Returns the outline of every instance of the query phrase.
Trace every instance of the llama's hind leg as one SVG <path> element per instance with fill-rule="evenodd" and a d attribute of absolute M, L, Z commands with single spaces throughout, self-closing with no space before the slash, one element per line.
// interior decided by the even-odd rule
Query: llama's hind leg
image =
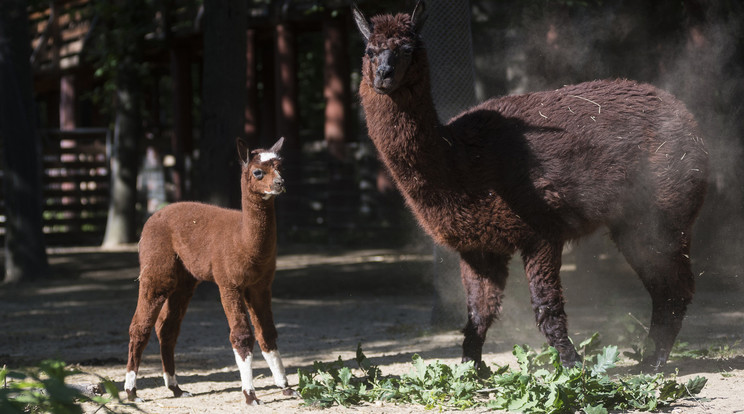
<path fill-rule="evenodd" d="M 175 374 L 175 369 L 174 352 L 182 321 L 197 284 L 196 280 L 184 271 L 181 270 L 178 284 L 176 288 L 165 303 L 160 313 L 155 326 L 155 330 L 160 343 L 160 349 L 165 386 L 172 391 L 175 397 L 187 396 L 191 396 L 191 394 L 182 390 L 179 386 Z"/>
<path fill-rule="evenodd" d="M 124 387 L 129 401 L 140 401 L 136 394 L 136 375 L 138 371 L 141 360 L 142 354 L 149 340 L 152 329 L 156 322 L 157 317 L 169 293 L 168 289 L 158 285 L 154 285 L 147 277 L 141 277 L 137 306 L 129 328 L 129 334 L 130 338 L 126 376 Z"/>
<path fill-rule="evenodd" d="M 462 252 L 460 262 L 462 282 L 467 296 L 468 319 L 464 330 L 463 353 L 462 362 L 474 361 L 477 365 L 481 362 L 483 345 L 485 341 L 487 331 L 500 312 L 503 292 L 508 274 L 508 268 L 509 256 L 477 251 L 478 252 Z"/>
<path fill-rule="evenodd" d="M 245 299 L 245 293 L 242 288 L 227 286 L 219 286 L 222 305 L 226 315 L 230 329 L 230 341 L 233 347 L 236 362 L 240 374 L 242 391 L 246 399 L 246 404 L 251 405 L 259 405 L 261 402 L 257 399 L 253 382 L 252 362 L 253 358 L 253 347 L 255 342 L 255 338 L 251 330 Z"/>
<path fill-rule="evenodd" d="M 269 366 L 275 383 L 282 391 L 283 395 L 288 396 L 299 396 L 299 394 L 288 386 L 288 382 L 284 366 L 277 345 L 277 339 L 278 335 L 273 318 L 273 314 L 271 308 L 271 293 L 270 286 L 262 289 L 257 288 L 248 290 L 246 296 L 249 312 L 255 332 L 255 335 L 263 355 Z"/>
<path fill-rule="evenodd" d="M 572 366 L 582 360 L 567 335 L 567 318 L 564 308 L 564 300 L 559 273 L 561 263 L 562 243 L 541 242 L 536 244 L 533 248 L 523 250 L 522 254 L 531 295 L 531 301 L 537 326 L 547 339 L 549 345 L 558 350 L 562 363 L 566 366 Z"/>
<path fill-rule="evenodd" d="M 652 313 L 648 339 L 648 345 L 642 363 L 657 369 L 665 364 L 680 330 L 687 308 L 693 297 L 695 288 L 695 281 L 690 267 L 689 248 L 690 235 L 688 230 L 658 230 L 665 227 L 657 224 L 612 229 L 612 236 L 620 250 L 641 279 L 652 300 Z M 653 348 L 649 348 L 652 342 Z"/>

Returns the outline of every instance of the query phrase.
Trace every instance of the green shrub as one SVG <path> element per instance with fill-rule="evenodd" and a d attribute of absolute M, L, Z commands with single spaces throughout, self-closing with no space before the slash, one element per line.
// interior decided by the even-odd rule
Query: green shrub
<path fill-rule="evenodd" d="M 67 368 L 64 362 L 56 360 L 45 360 L 37 367 L 24 372 L 10 371 L 4 366 L 0 371 L 0 413 L 22 413 L 78 414 L 83 412 L 80 403 L 89 402 L 96 404 L 107 412 L 115 412 L 105 405 L 114 399 L 118 400 L 118 391 L 116 387 L 111 381 L 103 380 L 100 386 L 113 397 L 88 396 L 80 390 L 65 383 L 66 378 L 81 372 Z"/>
<path fill-rule="evenodd" d="M 380 370 L 369 361 L 358 346 L 355 360 L 361 371 L 362 376 L 356 376 L 341 358 L 330 364 L 316 362 L 311 372 L 299 371 L 299 391 L 307 404 L 328 407 L 335 404 L 346 406 L 385 401 L 393 403 L 421 405 L 428 409 L 463 409 L 481 407 L 528 413 L 572 413 L 580 410 L 586 413 L 606 413 L 610 410 L 633 410 L 654 411 L 681 399 L 691 397 L 701 391 L 708 379 L 699 377 L 690 380 L 685 384 L 678 383 L 675 376 L 666 379 L 663 374 L 650 375 L 646 374 L 612 377 L 607 372 L 620 360 L 617 346 L 606 346 L 599 349 L 596 334 L 578 346 L 585 352 L 583 365 L 569 368 L 562 366 L 556 349 L 546 346 L 538 352 L 526 346 L 515 346 L 513 352 L 518 364 L 518 369 L 496 365 L 494 370 L 484 366 L 477 371 L 471 363 L 448 365 L 438 362 L 426 363 L 418 355 L 414 355 L 410 372 L 399 376 L 383 376 Z"/>

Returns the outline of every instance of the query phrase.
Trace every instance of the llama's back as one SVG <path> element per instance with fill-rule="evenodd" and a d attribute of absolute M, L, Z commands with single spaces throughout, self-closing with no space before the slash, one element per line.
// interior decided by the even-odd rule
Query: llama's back
<path fill-rule="evenodd" d="M 145 224 L 139 244 L 139 251 L 141 272 L 145 274 L 144 267 L 154 267 L 165 273 L 172 272 L 178 261 L 195 277 L 200 280 L 213 281 L 212 268 L 216 259 L 225 249 L 240 230 L 241 211 L 228 209 L 196 202 L 179 202 L 167 206 L 155 213 Z"/>
<path fill-rule="evenodd" d="M 587 222 L 605 223 L 627 214 L 629 209 L 657 208 L 686 222 L 691 222 L 702 203 L 707 173 L 707 154 L 693 117 L 682 104 L 671 95 L 652 86 L 623 80 L 589 82 L 550 91 L 491 99 L 454 118 L 448 125 L 452 136 L 461 146 L 460 155 L 471 162 L 471 169 L 487 175 L 519 177 L 526 179 L 548 206 L 552 206 L 571 227 L 586 227 Z M 524 188 L 524 183 L 511 178 L 511 184 Z"/>

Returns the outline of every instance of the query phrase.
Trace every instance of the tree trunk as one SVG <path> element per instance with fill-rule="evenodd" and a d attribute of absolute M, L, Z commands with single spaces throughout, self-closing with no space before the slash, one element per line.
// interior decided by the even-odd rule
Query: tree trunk
<path fill-rule="evenodd" d="M 246 77 L 245 92 L 246 96 L 245 119 L 244 132 L 249 148 L 256 148 L 260 147 L 261 143 L 258 126 L 260 113 L 258 95 L 258 84 L 257 55 L 258 49 L 256 39 L 256 29 L 250 29 L 246 31 L 246 48 L 245 52 L 246 60 Z"/>
<path fill-rule="evenodd" d="M 116 60 L 116 68 L 111 71 L 115 90 L 114 111 L 114 131 L 110 157 L 111 191 L 107 223 L 102 247 L 109 247 L 136 242 L 137 219 L 136 210 L 137 195 L 136 181 L 139 164 L 137 146 L 143 135 L 142 108 L 143 101 L 141 72 L 142 68 L 144 32 L 142 25 L 145 20 L 150 17 L 148 5 L 144 0 L 118 0 L 111 2 L 103 2 L 99 4 L 103 17 L 103 25 L 108 32 L 104 39 L 103 47 L 112 52 L 108 59 Z"/>
<path fill-rule="evenodd" d="M 283 176 L 289 184 L 299 183 L 301 155 L 301 144 L 299 134 L 299 118 L 297 82 L 297 57 L 296 34 L 293 25 L 289 22 L 282 22 L 275 26 L 274 65 L 275 117 L 276 133 L 277 137 L 285 137 L 285 142 L 283 147 L 284 171 Z M 294 196 L 283 197 L 282 208 L 289 208 Z"/>
<path fill-rule="evenodd" d="M 133 66 L 125 64 L 117 76 L 116 107 L 114 134 L 111 152 L 110 168 L 111 172 L 111 194 L 106 229 L 103 242 L 103 247 L 111 247 L 136 241 L 136 181 L 138 164 L 137 159 L 137 143 L 142 134 L 141 99 L 136 72 L 130 69 Z"/>
<path fill-rule="evenodd" d="M 200 140 L 199 178 L 201 199 L 208 203 L 223 206 L 240 207 L 239 163 L 235 148 L 235 139 L 244 135 L 246 70 L 246 42 L 247 16 L 246 1 L 214 0 L 205 2 L 203 23 L 204 31 L 204 61 L 202 110 L 204 125 L 203 134 Z"/>
<path fill-rule="evenodd" d="M 171 139 L 171 144 L 175 162 L 173 170 L 174 196 L 174 201 L 180 201 L 190 198 L 190 187 L 187 183 L 188 173 L 186 169 L 186 159 L 191 157 L 193 150 L 193 127 L 192 110 L 193 100 L 190 51 L 186 44 L 172 44 L 170 51 L 171 74 L 173 81 L 173 135 Z"/>
<path fill-rule="evenodd" d="M 349 62 L 347 37 L 345 31 L 345 20 L 343 15 L 338 17 L 327 16 L 324 21 L 323 29 L 324 43 L 324 96 L 326 104 L 324 132 L 326 144 L 331 155 L 338 160 L 346 160 L 346 145 L 348 129 L 350 91 L 349 78 Z"/>
<path fill-rule="evenodd" d="M 5 226 L 5 269 L 4 282 L 11 283 L 48 277 L 48 265 L 42 228 L 42 192 L 40 144 L 35 125 L 30 58 L 31 51 L 28 27 L 27 2 L 22 0 L 3 0 L 0 4 L 0 138 L 3 142 L 4 168 L 4 194 L 6 221 Z"/>

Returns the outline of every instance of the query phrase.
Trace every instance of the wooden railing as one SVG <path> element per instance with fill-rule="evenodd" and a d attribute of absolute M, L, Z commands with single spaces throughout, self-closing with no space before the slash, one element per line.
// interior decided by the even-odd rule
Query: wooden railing
<path fill-rule="evenodd" d="M 68 130 L 40 130 L 43 150 L 42 154 L 43 170 L 43 228 L 47 245 L 87 245 L 101 243 L 105 227 L 108 208 L 110 182 L 107 152 L 107 129 L 95 128 Z M 4 203 L 0 203 L 0 214 L 3 218 L 0 222 L 0 236 L 4 236 Z M 0 201 L 5 196 L 0 191 Z"/>
<path fill-rule="evenodd" d="M 69 131 L 51 130 L 45 132 L 43 136 L 45 147 L 43 158 L 44 231 L 48 245 L 67 244 L 97 244 L 101 242 L 105 228 L 108 208 L 110 183 L 107 149 L 107 129 L 78 129 Z"/>
<path fill-rule="evenodd" d="M 402 206 L 398 197 L 380 195 L 375 188 L 377 170 L 376 155 L 373 151 L 362 151 L 355 142 L 349 146 L 349 153 L 354 155 L 353 159 L 343 163 L 329 161 L 329 157 L 323 148 L 306 148 L 303 153 L 301 181 L 294 184 L 278 201 L 279 224 L 282 243 L 325 243 L 336 244 L 365 243 L 381 239 L 396 239 L 401 230 Z M 40 130 L 43 149 L 43 229 L 48 246 L 73 245 L 97 245 L 103 241 L 110 197 L 110 179 L 108 150 L 108 130 L 100 128 L 84 128 L 72 130 Z M 4 194 L 0 190 L 0 244 L 4 233 Z M 0 186 L 3 172 L 0 168 Z"/>

